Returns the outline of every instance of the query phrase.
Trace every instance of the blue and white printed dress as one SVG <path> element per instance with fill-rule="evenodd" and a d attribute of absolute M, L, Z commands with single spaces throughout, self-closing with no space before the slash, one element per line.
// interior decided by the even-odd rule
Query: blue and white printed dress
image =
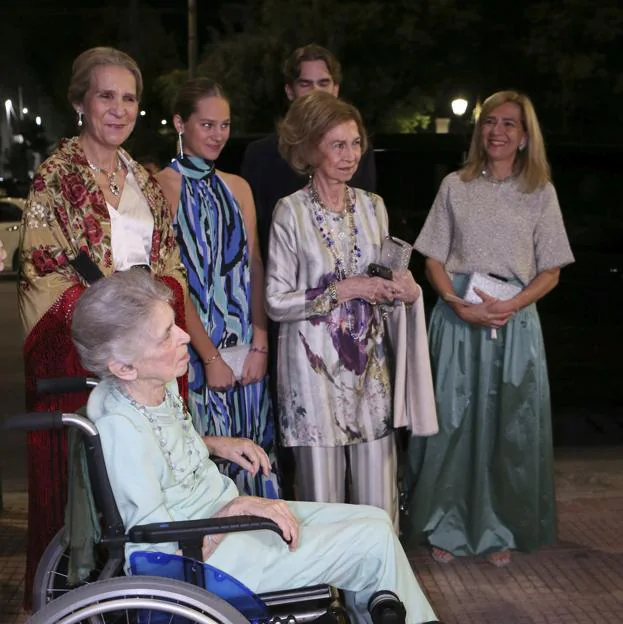
<path fill-rule="evenodd" d="M 168 165 L 182 175 L 180 198 L 175 223 L 182 261 L 187 269 L 190 299 L 214 345 L 219 348 L 251 343 L 253 336 L 251 312 L 251 285 L 247 236 L 240 208 L 232 193 L 216 171 L 212 162 L 196 157 L 178 157 Z M 244 386 L 238 385 L 224 392 L 208 389 L 203 362 L 194 348 L 190 345 L 189 384 L 189 406 L 196 429 L 202 435 L 246 437 L 261 445 L 271 459 L 272 473 L 266 478 L 260 472 L 254 477 L 238 466 L 230 463 L 220 469 L 236 483 L 241 494 L 278 498 L 279 492 L 274 443 L 274 424 L 266 378 L 262 381 Z"/>

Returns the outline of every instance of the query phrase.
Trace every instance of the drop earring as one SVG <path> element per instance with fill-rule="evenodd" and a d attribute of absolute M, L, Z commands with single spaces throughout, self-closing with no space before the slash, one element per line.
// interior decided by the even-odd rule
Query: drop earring
<path fill-rule="evenodd" d="M 185 157 L 184 156 L 183 147 L 183 141 L 182 139 L 183 133 L 180 129 L 180 131 L 178 131 L 178 152 L 181 158 Z"/>
<path fill-rule="evenodd" d="M 77 123 L 78 127 L 82 127 L 83 125 L 83 112 L 81 111 L 77 111 Z"/>
<path fill-rule="evenodd" d="M 521 152 L 523 152 L 526 146 L 526 144 L 527 143 L 523 142 L 518 146 L 518 151 Z"/>

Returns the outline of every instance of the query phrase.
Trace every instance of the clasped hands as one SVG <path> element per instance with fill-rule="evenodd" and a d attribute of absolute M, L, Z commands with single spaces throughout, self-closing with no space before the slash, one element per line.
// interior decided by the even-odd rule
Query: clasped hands
<path fill-rule="evenodd" d="M 205 366 L 206 381 L 209 388 L 218 391 L 224 391 L 234 386 L 238 382 L 232 370 L 221 358 L 217 358 Z M 267 357 L 268 353 L 260 350 L 250 350 L 245 359 L 242 370 L 242 377 L 239 382 L 242 385 L 246 385 L 260 381 L 266 376 L 267 370 Z"/>
<path fill-rule="evenodd" d="M 478 288 L 474 288 L 474 292 L 482 299 L 482 302 L 477 304 L 467 302 L 457 298 L 452 300 L 454 303 L 453 308 L 459 317 L 463 320 L 470 323 L 498 329 L 504 326 L 514 315 L 517 311 L 517 306 L 510 300 L 501 300 L 491 296 Z"/>
<path fill-rule="evenodd" d="M 341 302 L 359 298 L 373 304 L 389 304 L 399 301 L 409 305 L 413 303 L 420 297 L 421 291 L 410 271 L 394 273 L 392 280 L 374 276 L 361 275 L 348 278 L 337 283 L 338 298 Z"/>

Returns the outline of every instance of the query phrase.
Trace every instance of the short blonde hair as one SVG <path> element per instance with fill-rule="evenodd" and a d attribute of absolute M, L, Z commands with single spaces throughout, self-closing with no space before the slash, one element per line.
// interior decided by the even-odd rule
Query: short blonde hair
<path fill-rule="evenodd" d="M 508 102 L 516 104 L 520 108 L 523 128 L 527 135 L 526 148 L 516 153 L 514 167 L 519 179 L 523 191 L 528 193 L 544 186 L 551 179 L 549 163 L 547 159 L 543 137 L 533 104 L 527 95 L 514 91 L 508 90 L 494 93 L 486 99 L 483 105 L 473 133 L 467 159 L 465 164 L 460 173 L 461 180 L 470 181 L 477 178 L 487 166 L 487 155 L 482 142 L 482 130 L 484 121 L 494 109 Z"/>
<path fill-rule="evenodd" d="M 350 121 L 356 122 L 361 139 L 362 153 L 367 149 L 367 136 L 360 113 L 355 107 L 329 93 L 322 91 L 314 91 L 295 100 L 291 105 L 285 117 L 280 123 L 278 128 L 279 138 L 279 151 L 282 156 L 297 173 L 304 175 L 313 171 L 319 145 L 326 134 L 338 125 Z"/>
<path fill-rule="evenodd" d="M 136 62 L 127 54 L 117 49 L 110 47 L 94 47 L 80 54 L 74 61 L 72 67 L 72 72 L 68 89 L 68 100 L 72 105 L 83 102 L 84 97 L 90 87 L 93 69 L 98 66 L 110 65 L 123 67 L 132 73 L 135 79 L 137 97 L 140 101 L 143 89 L 142 75 Z"/>

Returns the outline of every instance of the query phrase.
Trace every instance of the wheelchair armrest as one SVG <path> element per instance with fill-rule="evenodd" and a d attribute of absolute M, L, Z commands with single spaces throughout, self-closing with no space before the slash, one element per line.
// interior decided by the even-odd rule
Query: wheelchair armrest
<path fill-rule="evenodd" d="M 225 517 L 164 523 L 156 523 L 134 526 L 128 532 L 129 541 L 135 543 L 158 543 L 175 541 L 182 542 L 188 542 L 192 540 L 202 540 L 205 535 L 236 532 L 263 530 L 271 530 L 283 537 L 281 530 L 275 522 L 269 519 L 253 516 L 233 516 Z"/>

